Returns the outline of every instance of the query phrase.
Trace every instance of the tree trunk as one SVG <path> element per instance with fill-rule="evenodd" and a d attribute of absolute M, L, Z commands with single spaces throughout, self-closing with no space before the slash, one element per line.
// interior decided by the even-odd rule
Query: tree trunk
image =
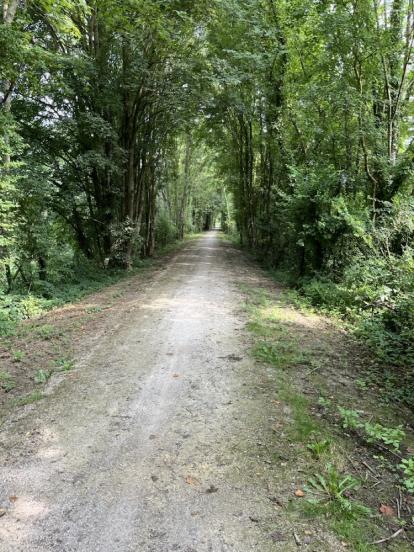
<path fill-rule="evenodd" d="M 3 0 L 2 13 L 3 24 L 6 26 L 11 26 L 14 20 L 18 6 L 18 0 Z M 7 113 L 11 111 L 12 90 L 13 85 L 10 81 L 6 80 L 4 84 L 0 106 Z M 12 285 L 11 269 L 9 264 L 6 260 L 9 255 L 7 244 L 0 247 L 0 261 L 5 260 L 5 265 L 6 279 L 8 287 L 8 291 L 10 292 Z M 5 137 L 6 150 L 3 156 L 2 163 L 4 166 L 6 176 L 11 159 L 9 151 L 7 151 L 8 139 L 7 129 L 5 129 Z M 0 219 L 0 236 L 7 240 L 7 233 L 2 223 Z"/>
<path fill-rule="evenodd" d="M 39 269 L 38 274 L 39 272 L 39 278 L 42 282 L 47 280 L 47 265 L 46 260 L 41 254 L 38 258 L 38 263 Z"/>
<path fill-rule="evenodd" d="M 184 166 L 183 177 L 183 191 L 181 199 L 178 220 L 178 237 L 181 241 L 184 237 L 185 229 L 185 220 L 188 203 L 191 187 L 191 169 L 192 147 L 192 138 L 189 132 L 186 137 L 185 148 Z"/>

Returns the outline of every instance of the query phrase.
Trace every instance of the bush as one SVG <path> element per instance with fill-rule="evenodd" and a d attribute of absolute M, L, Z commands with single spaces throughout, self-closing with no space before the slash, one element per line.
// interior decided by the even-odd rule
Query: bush
<path fill-rule="evenodd" d="M 327 279 L 318 279 L 316 278 L 302 283 L 300 290 L 312 306 L 326 308 L 332 311 L 336 311 L 342 314 L 347 313 L 352 307 L 354 303 L 354 297 L 351 291 L 345 287 Z"/>
<path fill-rule="evenodd" d="M 6 335 L 12 331 L 17 322 L 37 316 L 42 313 L 46 302 L 43 298 L 39 298 L 29 294 L 24 296 L 14 295 L 0 295 L 0 335 Z"/>
<path fill-rule="evenodd" d="M 166 212 L 162 212 L 157 215 L 155 235 L 157 245 L 164 247 L 169 244 L 172 243 L 178 239 L 178 231 L 176 225 L 171 221 Z"/>
<path fill-rule="evenodd" d="M 339 284 L 326 276 L 301 281 L 299 292 L 310 305 L 344 316 L 355 325 L 356 334 L 363 338 L 383 361 L 404 366 L 412 366 L 414 362 L 414 263 L 412 250 L 407 248 L 402 255 L 373 255 L 366 257 L 358 254 L 353 261 L 344 271 Z"/>

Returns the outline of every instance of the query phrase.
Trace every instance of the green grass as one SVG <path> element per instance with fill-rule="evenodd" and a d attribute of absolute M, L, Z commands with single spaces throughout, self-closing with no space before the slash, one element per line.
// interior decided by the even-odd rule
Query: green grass
<path fill-rule="evenodd" d="M 287 404 L 289 405 L 292 411 L 293 423 L 288 432 L 290 437 L 294 440 L 301 443 L 305 443 L 310 437 L 316 433 L 323 433 L 321 423 L 309 413 L 309 401 L 305 396 L 298 392 L 288 383 L 281 381 L 279 383 L 278 397 Z"/>
<path fill-rule="evenodd" d="M 47 382 L 50 378 L 52 374 L 52 371 L 48 370 L 49 371 L 42 370 L 44 369 L 39 369 L 35 374 L 34 378 L 34 382 L 37 384 L 43 384 Z"/>
<path fill-rule="evenodd" d="M 378 530 L 378 526 L 366 515 L 362 513 L 359 514 L 355 512 L 351 516 L 336 508 L 335 504 L 313 504 L 306 501 L 301 504 L 301 514 L 311 520 L 324 518 L 329 520 L 329 524 L 332 530 L 343 540 L 349 545 L 347 549 L 356 552 L 378 552 L 378 547 L 370 543 L 382 537 Z"/>
<path fill-rule="evenodd" d="M 53 337 L 57 334 L 57 331 L 55 327 L 51 324 L 44 324 L 42 325 L 34 328 L 34 333 L 43 339 L 47 340 L 52 338 Z"/>
<path fill-rule="evenodd" d="M 14 351 L 12 351 L 12 356 L 13 362 L 18 363 L 22 362 L 25 356 L 25 352 L 18 350 Z"/>
<path fill-rule="evenodd" d="M 31 393 L 23 397 L 21 397 L 13 401 L 13 405 L 16 406 L 23 406 L 31 404 L 43 399 L 44 395 L 38 391 L 32 391 Z"/>
<path fill-rule="evenodd" d="M 245 293 L 247 291 L 249 296 L 249 302 L 246 309 L 250 319 L 248 325 L 249 331 L 255 335 L 257 339 L 252 351 L 253 356 L 258 360 L 269 364 L 281 370 L 285 370 L 296 365 L 300 365 L 309 362 L 305 351 L 301 350 L 297 341 L 289 330 L 289 321 L 285 319 L 285 315 L 280 303 L 275 301 L 268 292 L 258 289 L 248 290 L 244 289 Z"/>
<path fill-rule="evenodd" d="M 315 459 L 319 460 L 326 455 L 330 453 L 332 442 L 328 439 L 317 438 L 315 434 L 311 434 L 310 437 L 313 438 L 307 445 L 307 450 L 309 450 Z"/>
<path fill-rule="evenodd" d="M 14 389 L 16 384 L 14 379 L 13 379 L 11 375 L 6 372 L 2 371 L 0 371 L 0 388 L 4 390 L 6 393 Z"/>
<path fill-rule="evenodd" d="M 103 308 L 100 306 L 90 306 L 85 309 L 85 312 L 88 314 L 96 314 L 102 312 Z"/>
<path fill-rule="evenodd" d="M 254 357 L 258 360 L 262 361 L 284 370 L 292 366 L 300 364 L 304 362 L 306 356 L 294 349 L 291 343 L 283 343 L 259 341 L 254 347 L 252 352 Z"/>
<path fill-rule="evenodd" d="M 74 362 L 70 359 L 65 358 L 61 358 L 54 361 L 58 371 L 70 371 L 74 366 Z"/>

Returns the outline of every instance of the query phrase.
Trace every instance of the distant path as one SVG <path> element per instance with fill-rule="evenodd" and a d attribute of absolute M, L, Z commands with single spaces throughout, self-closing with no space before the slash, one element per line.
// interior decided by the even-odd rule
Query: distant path
<path fill-rule="evenodd" d="M 7 432 L 22 439 L 12 450 L 1 452 L 0 506 L 10 500 L 10 510 L 0 520 L 0 552 L 174 552 L 262 552 L 297 550 L 294 542 L 278 542 L 278 533 L 271 537 L 277 519 L 272 498 L 273 467 L 263 460 L 264 427 L 269 425 L 269 416 L 260 386 L 265 373 L 269 383 L 269 369 L 255 365 L 248 355 L 249 338 L 245 329 L 242 298 L 235 281 L 254 282 L 255 275 L 235 249 L 221 240 L 216 232 L 211 232 L 190 243 L 176 255 L 161 275 L 124 307 L 118 321 L 78 364 L 74 372 L 55 388 L 47 399 L 26 408 L 28 413 L 6 425 L 2 442 L 7 445 Z M 269 398 L 276 383 L 270 379 Z"/>

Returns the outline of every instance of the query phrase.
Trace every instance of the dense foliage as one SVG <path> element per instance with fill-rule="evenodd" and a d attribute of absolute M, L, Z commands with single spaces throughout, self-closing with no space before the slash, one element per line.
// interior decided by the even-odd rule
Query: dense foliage
<path fill-rule="evenodd" d="M 55 287 L 76 277 L 86 267 L 131 267 L 137 258 L 152 255 L 155 247 L 183 237 L 186 232 L 210 227 L 220 217 L 225 228 L 235 226 L 243 244 L 256 251 L 275 269 L 287 271 L 311 304 L 326 307 L 357 322 L 358 330 L 387 362 L 403 367 L 404 378 L 412 379 L 414 319 L 414 223 L 412 122 L 414 11 L 413 0 L 225 0 L 189 2 L 185 0 L 89 0 L 29 1 L 2 1 L 0 99 L 0 152 L 2 157 L 0 180 L 0 236 L 3 294 L 22 291 L 53 297 Z"/>
<path fill-rule="evenodd" d="M 53 298 L 65 283 L 80 284 L 85 280 L 99 278 L 100 269 L 130 268 L 138 258 L 152 255 L 157 244 L 162 246 L 183 236 L 185 232 L 211 227 L 223 209 L 224 197 L 213 171 L 214 160 L 197 135 L 198 97 L 195 80 L 203 41 L 199 30 L 205 5 L 201 2 L 133 0 L 121 2 L 87 0 L 29 1 L 2 1 L 0 100 L 0 152 L 1 156 L 0 193 L 0 289 L 3 293 L 1 315 L 4 327 L 22 311 L 9 296 L 14 293 Z"/>

